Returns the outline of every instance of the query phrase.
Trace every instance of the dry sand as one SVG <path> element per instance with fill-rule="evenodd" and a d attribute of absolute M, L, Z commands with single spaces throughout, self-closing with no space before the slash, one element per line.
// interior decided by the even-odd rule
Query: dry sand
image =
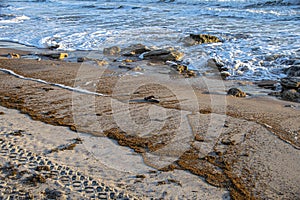
<path fill-rule="evenodd" d="M 266 96 L 266 91 L 256 88 L 252 83 L 223 81 L 215 77 L 201 77 L 185 79 L 165 65 L 146 61 L 138 61 L 126 64 L 132 68 L 139 66 L 142 72 L 117 67 L 127 63 L 107 58 L 108 64 L 104 65 L 94 61 L 79 63 L 52 60 L 8 59 L 2 58 L 0 62 L 0 102 L 2 106 L 0 111 L 2 151 L 0 155 L 2 168 L 1 183 L 5 189 L 2 195 L 18 195 L 20 190 L 31 193 L 38 198 L 46 197 L 52 191 L 59 191 L 61 196 L 79 199 L 99 194 L 96 186 L 107 187 L 107 191 L 101 191 L 99 195 L 122 194 L 141 199 L 231 199 L 299 199 L 300 191 L 298 184 L 300 180 L 300 122 L 300 106 L 296 103 L 286 102 Z M 245 98 L 237 98 L 226 96 L 226 90 L 237 85 L 252 95 Z M 38 171 L 36 167 L 51 160 L 50 171 Z M 33 175 L 39 178 L 35 186 L 23 184 Z M 143 98 L 153 95 L 159 99 L 159 103 L 146 102 Z M 7 55 L 8 52 L 17 50 L 1 49 L 0 54 Z M 69 171 L 79 174 L 73 181 Z M 46 174 L 58 172 L 58 176 L 49 176 Z M 6 108 L 19 109 L 23 114 Z M 64 127 L 52 125 L 68 126 L 71 130 Z M 18 191 L 14 193 L 14 185 Z M 82 173 L 83 180 L 79 180 Z"/>

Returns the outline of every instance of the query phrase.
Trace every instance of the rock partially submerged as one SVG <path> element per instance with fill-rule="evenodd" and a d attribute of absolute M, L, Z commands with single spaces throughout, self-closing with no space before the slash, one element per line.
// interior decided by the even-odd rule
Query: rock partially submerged
<path fill-rule="evenodd" d="M 174 48 L 160 49 L 151 49 L 146 46 L 142 44 L 134 44 L 136 45 L 132 45 L 123 50 L 124 53 L 121 54 L 124 56 L 129 56 L 138 57 L 142 59 L 148 60 L 163 61 L 163 62 L 168 61 L 178 61 L 182 59 L 184 55 L 184 53 L 178 51 L 173 49 Z"/>
<path fill-rule="evenodd" d="M 294 65 L 290 67 L 284 70 L 284 71 L 287 75 L 287 76 L 291 77 L 295 77 L 300 76 L 300 65 Z"/>
<path fill-rule="evenodd" d="M 184 55 L 183 53 L 175 50 L 161 49 L 156 49 L 158 50 L 154 50 L 144 53 L 143 55 L 143 59 L 147 59 L 159 61 L 178 61 L 182 59 Z"/>
<path fill-rule="evenodd" d="M 300 77 L 285 77 L 287 78 L 282 78 L 281 81 L 282 91 L 291 89 L 295 89 L 298 90 L 300 86 Z"/>
<path fill-rule="evenodd" d="M 212 35 L 204 34 L 190 34 L 190 36 L 189 37 L 195 41 L 196 41 L 196 44 L 213 43 L 223 42 L 217 37 Z"/>
<path fill-rule="evenodd" d="M 246 97 L 246 93 L 241 90 L 237 88 L 232 88 L 228 90 L 227 94 L 235 97 Z"/>

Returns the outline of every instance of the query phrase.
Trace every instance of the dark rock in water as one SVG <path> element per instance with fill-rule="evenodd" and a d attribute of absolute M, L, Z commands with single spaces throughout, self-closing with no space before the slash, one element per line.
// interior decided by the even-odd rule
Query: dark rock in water
<path fill-rule="evenodd" d="M 288 89 L 290 90 L 286 90 L 281 93 L 281 98 L 284 100 L 296 102 L 300 102 L 300 94 L 297 90 L 293 89 Z"/>
<path fill-rule="evenodd" d="M 133 44 L 135 45 L 130 45 L 129 47 L 125 49 L 123 55 L 126 56 L 138 56 L 142 54 L 143 53 L 151 51 L 151 49 L 146 46 L 142 44 Z"/>
<path fill-rule="evenodd" d="M 226 93 L 229 95 L 236 97 L 246 97 L 246 93 L 241 90 L 237 88 L 232 88 Z"/>
<path fill-rule="evenodd" d="M 292 66 L 284 70 L 284 72 L 288 75 L 286 76 L 292 77 L 296 76 L 300 76 L 300 65 L 296 65 Z"/>
<path fill-rule="evenodd" d="M 282 78 L 281 81 L 282 91 L 292 89 L 298 90 L 299 87 L 300 89 L 300 77 L 285 77 L 287 78 Z"/>
<path fill-rule="evenodd" d="M 154 50 L 144 53 L 143 56 L 144 59 L 148 59 L 160 61 L 176 61 L 181 60 L 184 55 L 183 53 L 175 50 L 159 49 L 158 50 Z"/>
<path fill-rule="evenodd" d="M 111 46 L 113 47 L 105 48 L 103 50 L 103 54 L 108 55 L 118 55 L 121 51 L 120 47 L 116 46 Z"/>
<path fill-rule="evenodd" d="M 277 81 L 267 80 L 262 80 L 264 81 L 260 81 L 255 83 L 258 87 L 262 87 L 262 88 L 275 90 L 276 88 Z"/>
<path fill-rule="evenodd" d="M 199 44 L 208 43 L 212 43 L 223 42 L 217 37 L 212 35 L 204 34 L 190 34 L 190 38 L 196 41 L 198 45 Z"/>

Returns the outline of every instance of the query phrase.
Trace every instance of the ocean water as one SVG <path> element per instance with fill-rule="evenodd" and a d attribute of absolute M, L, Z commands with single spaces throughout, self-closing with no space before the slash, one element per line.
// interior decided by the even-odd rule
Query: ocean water
<path fill-rule="evenodd" d="M 253 80 L 276 79 L 284 76 L 282 70 L 291 64 L 288 60 L 300 59 L 300 0 L 275 0 L 271 1 L 259 0 L 149 0 L 13 0 L 0 0 L 0 40 L 7 40 L 41 48 L 46 48 L 52 45 L 59 44 L 62 50 L 98 50 L 115 45 L 122 47 L 138 43 L 159 48 L 174 47 L 185 53 L 184 60 L 189 62 L 201 72 L 205 72 L 205 61 L 210 58 L 217 58 L 225 64 L 234 79 Z M 222 39 L 223 43 L 189 46 L 184 45 L 182 39 L 186 37 L 191 33 L 202 33 L 215 35 Z"/>

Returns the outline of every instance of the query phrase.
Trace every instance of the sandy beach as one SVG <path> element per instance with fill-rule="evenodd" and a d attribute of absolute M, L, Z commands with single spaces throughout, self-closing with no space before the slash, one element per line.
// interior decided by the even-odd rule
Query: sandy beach
<path fill-rule="evenodd" d="M 186 78 L 165 63 L 117 56 L 105 56 L 92 52 L 69 52 L 69 57 L 65 60 L 26 57 L 34 51 L 32 49 L 0 48 L 0 56 L 0 141 L 1 145 L 0 162 L 0 198 L 17 197 L 39 199 L 299 199 L 300 165 L 300 104 L 281 100 L 267 95 L 270 91 L 259 88 L 254 83 L 243 81 L 224 81 L 217 74 L 217 69 L 212 69 L 213 75 Z M 229 97 L 226 92 L 233 87 L 239 87 L 248 94 L 246 98 Z M 18 53 L 22 58 L 8 58 L 8 53 Z M 90 58 L 82 62 L 76 62 L 77 58 L 84 55 Z"/>

